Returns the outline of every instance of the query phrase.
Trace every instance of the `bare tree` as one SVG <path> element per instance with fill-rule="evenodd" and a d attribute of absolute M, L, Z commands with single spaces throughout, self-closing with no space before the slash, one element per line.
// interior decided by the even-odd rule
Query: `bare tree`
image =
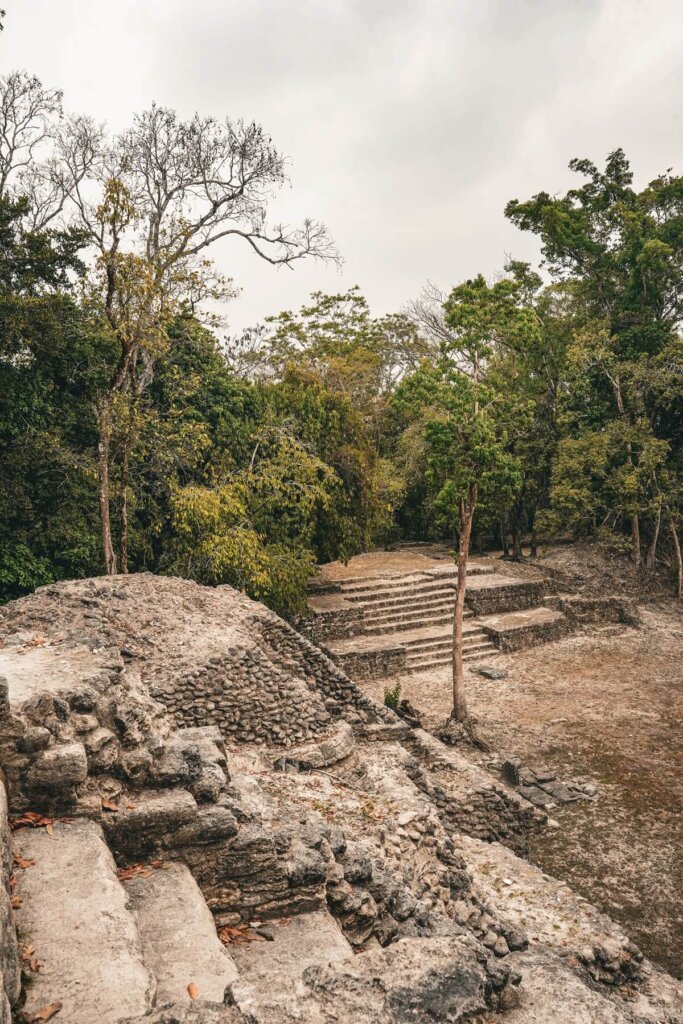
<path fill-rule="evenodd" d="M 54 135 L 61 112 L 62 93 L 58 90 L 44 88 L 38 78 L 23 71 L 16 71 L 0 79 L 0 197 L 6 196 L 22 173 L 28 171 L 41 156 L 43 147 Z"/>
<path fill-rule="evenodd" d="M 437 346 L 443 343 L 451 344 L 455 338 L 453 332 L 446 323 L 444 312 L 444 308 L 448 295 L 432 282 L 427 282 L 419 296 L 407 304 L 404 309 L 404 313 L 414 322 L 423 334 Z"/>
<path fill-rule="evenodd" d="M 337 251 L 322 223 L 307 219 L 299 228 L 267 224 L 267 210 L 272 197 L 288 181 L 284 158 L 258 124 L 195 116 L 183 122 L 173 110 L 156 106 L 136 117 L 128 130 L 112 138 L 88 117 L 61 117 L 61 93 L 44 89 L 38 80 L 20 72 L 0 81 L 0 195 L 11 179 L 14 192 L 28 196 L 31 227 L 70 226 L 81 230 L 93 254 L 88 295 L 94 309 L 99 310 L 119 354 L 98 409 L 99 492 L 105 572 L 117 572 L 110 513 L 110 451 L 114 417 L 122 396 L 142 393 L 152 380 L 156 359 L 168 344 L 167 327 L 176 318 L 195 315 L 205 302 L 217 303 L 236 294 L 231 282 L 218 273 L 208 257 L 208 249 L 222 238 L 236 238 L 270 264 L 290 267 L 303 257 L 338 261 Z M 43 160 L 35 159 L 48 141 L 54 144 Z"/>

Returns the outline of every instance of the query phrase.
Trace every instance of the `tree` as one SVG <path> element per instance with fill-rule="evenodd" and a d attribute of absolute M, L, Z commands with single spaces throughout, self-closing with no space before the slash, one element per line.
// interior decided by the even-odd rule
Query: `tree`
<path fill-rule="evenodd" d="M 96 511 L 95 467 L 91 455 L 94 441 L 91 413 L 92 395 L 103 378 L 109 355 L 101 337 L 94 336 L 68 282 L 82 271 L 76 238 L 55 232 L 25 232 L 23 216 L 24 203 L 0 199 L 0 438 L 0 600 L 17 595 L 54 578 L 87 574 L 94 570 Z"/>
<path fill-rule="evenodd" d="M 394 534 L 394 509 L 402 494 L 402 482 L 384 448 L 385 418 L 390 397 L 399 379 L 415 368 L 430 349 L 411 321 L 401 314 L 373 318 L 367 302 L 356 286 L 342 295 L 312 294 L 310 303 L 296 312 L 287 311 L 268 319 L 261 331 L 251 331 L 231 345 L 228 358 L 246 374 L 266 383 L 281 416 L 289 416 L 299 437 L 309 443 L 335 471 L 341 485 L 321 525 L 316 546 L 322 558 L 347 557 L 380 542 L 389 542 Z"/>
<path fill-rule="evenodd" d="M 588 160 L 573 160 L 569 166 L 588 180 L 559 198 L 542 192 L 526 202 L 510 201 L 505 214 L 521 228 L 540 235 L 547 264 L 556 279 L 570 283 L 582 321 L 576 342 L 583 350 L 583 372 L 597 372 L 611 393 L 612 416 L 621 420 L 627 463 L 637 477 L 636 457 L 630 437 L 637 429 L 641 414 L 634 389 L 629 390 L 628 379 L 635 379 L 646 365 L 651 365 L 679 334 L 683 321 L 683 289 L 681 283 L 683 268 L 683 179 L 666 172 L 638 193 L 632 186 L 632 173 L 622 149 L 608 155 L 604 173 Z M 643 502 L 634 497 L 629 515 L 632 559 L 637 566 L 652 560 L 659 534 L 660 504 L 656 501 L 649 506 L 650 546 L 644 559 L 642 552 Z M 674 371 L 680 390 L 681 371 Z"/>
<path fill-rule="evenodd" d="M 227 582 L 285 614 L 302 613 L 305 608 L 305 585 L 315 566 L 310 544 L 315 508 L 329 504 L 334 473 L 284 428 L 262 428 L 255 437 L 251 458 L 245 467 L 209 488 L 192 485 L 177 489 L 171 497 L 175 532 L 164 562 L 169 569 L 210 584 Z"/>
<path fill-rule="evenodd" d="M 182 122 L 174 111 L 156 106 L 134 118 L 131 128 L 110 140 L 103 130 L 84 117 L 63 119 L 57 124 L 57 99 L 52 106 L 40 83 L 20 74 L 3 80 L 1 90 L 9 143 L 0 152 L 0 169 L 5 169 L 5 179 L 29 196 L 29 211 L 43 226 L 62 218 L 83 233 L 94 255 L 88 303 L 109 331 L 117 357 L 98 404 L 98 457 L 102 538 L 105 572 L 115 573 L 117 566 L 111 527 L 110 458 L 114 405 L 124 396 L 140 396 L 150 384 L 159 354 L 167 347 L 169 325 L 180 317 L 193 316 L 204 301 L 220 302 L 234 294 L 231 283 L 218 274 L 206 256 L 210 247 L 221 238 L 239 238 L 259 257 L 274 265 L 291 266 L 301 258 L 337 259 L 336 252 L 323 225 L 308 219 L 299 230 L 265 224 L 269 196 L 286 182 L 285 161 L 259 125 L 198 116 Z M 27 162 L 49 138 L 55 144 L 44 161 L 31 163 L 31 174 L 24 173 Z M 20 86 L 20 103 L 12 98 Z"/>
<path fill-rule="evenodd" d="M 394 404 L 414 422 L 420 422 L 430 482 L 434 492 L 433 502 L 445 520 L 454 524 L 458 545 L 456 595 L 454 610 L 452 679 L 453 703 L 451 722 L 460 727 L 468 720 L 463 664 L 463 625 L 469 551 L 475 514 L 480 507 L 489 514 L 509 500 L 520 480 L 518 460 L 508 451 L 507 425 L 502 412 L 509 413 L 508 400 L 496 377 L 486 378 L 492 358 L 504 346 L 526 347 L 536 338 L 538 327 L 533 313 L 524 305 L 521 285 L 508 277 L 489 286 L 481 275 L 454 288 L 444 305 L 444 320 L 449 336 L 442 340 L 437 364 L 426 364 L 399 386 Z"/>

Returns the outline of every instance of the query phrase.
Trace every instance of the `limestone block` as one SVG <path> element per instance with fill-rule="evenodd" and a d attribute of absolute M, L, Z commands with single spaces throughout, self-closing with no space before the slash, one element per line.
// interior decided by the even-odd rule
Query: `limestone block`
<path fill-rule="evenodd" d="M 86 779 L 88 772 L 88 765 L 85 747 L 80 743 L 75 742 L 58 746 L 41 752 L 34 762 L 28 774 L 28 781 L 31 786 L 43 789 L 65 790 L 81 783 Z"/>

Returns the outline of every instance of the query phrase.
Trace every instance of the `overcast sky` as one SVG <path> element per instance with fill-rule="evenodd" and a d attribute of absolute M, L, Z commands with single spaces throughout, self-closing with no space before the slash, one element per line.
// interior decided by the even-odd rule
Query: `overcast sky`
<path fill-rule="evenodd" d="M 500 271 L 507 255 L 537 259 L 537 246 L 503 219 L 506 200 L 565 189 L 571 177 L 566 164 L 575 155 L 601 162 L 609 151 L 621 145 L 631 160 L 637 182 L 643 183 L 671 166 L 683 174 L 683 8 L 680 0 L 4 0 L 7 16 L 0 44 L 2 71 L 23 67 L 64 91 L 66 106 L 121 128 L 152 101 L 177 108 L 186 117 L 194 112 L 258 120 L 290 159 L 292 184 L 273 209 L 274 216 L 292 223 L 311 215 L 327 223 L 345 261 L 343 270 L 303 262 L 293 271 L 271 268 L 234 240 L 214 253 L 218 262 L 243 290 L 227 312 L 235 330 L 285 308 L 297 308 L 314 288 L 333 292 L 359 283 L 377 314 L 399 309 L 429 279 L 445 288 L 480 271 L 489 276 Z"/>

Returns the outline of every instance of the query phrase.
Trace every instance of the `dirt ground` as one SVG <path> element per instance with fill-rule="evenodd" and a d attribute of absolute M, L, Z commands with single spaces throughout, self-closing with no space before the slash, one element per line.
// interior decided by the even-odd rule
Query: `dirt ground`
<path fill-rule="evenodd" d="M 550 766 L 563 778 L 575 778 L 598 785 L 599 799 L 557 808 L 551 812 L 560 827 L 549 829 L 532 843 L 531 859 L 545 870 L 567 881 L 574 889 L 622 923 L 647 956 L 678 976 L 683 976 L 683 746 L 680 733 L 683 716 L 683 618 L 674 606 L 642 607 L 643 626 L 638 629 L 620 626 L 603 627 L 518 653 L 495 658 L 491 664 L 509 671 L 506 680 L 488 680 L 468 670 L 468 699 L 482 735 L 502 756 L 516 756 L 532 767 Z M 438 727 L 449 711 L 449 675 L 444 672 L 403 677 L 402 692 L 423 714 L 427 727 Z M 381 699 L 384 684 L 368 684 Z"/>

